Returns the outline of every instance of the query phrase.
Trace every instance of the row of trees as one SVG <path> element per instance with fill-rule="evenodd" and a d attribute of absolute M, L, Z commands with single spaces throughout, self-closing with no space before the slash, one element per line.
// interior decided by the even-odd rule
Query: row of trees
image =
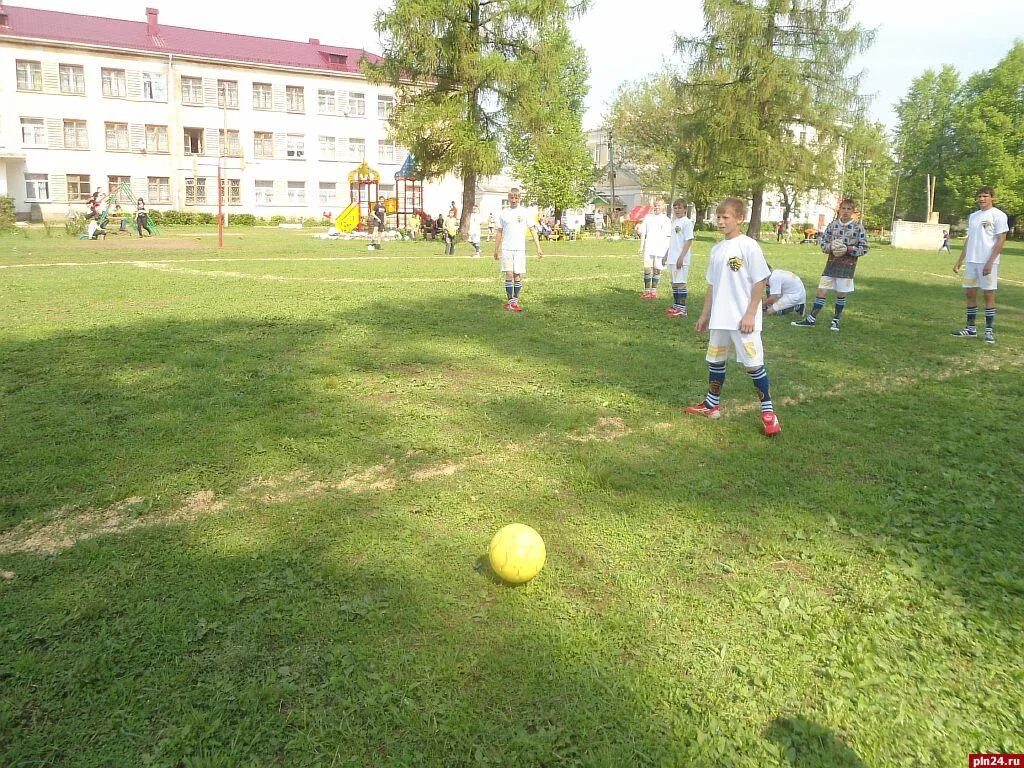
<path fill-rule="evenodd" d="M 894 141 L 894 152 L 899 161 L 900 185 L 896 207 L 914 219 L 923 219 L 928 200 L 926 192 L 928 176 L 936 177 L 934 209 L 940 211 L 942 221 L 955 221 L 973 209 L 976 189 L 985 184 L 997 189 L 998 205 L 1011 214 L 1024 213 L 1024 43 L 1017 42 L 995 67 L 963 80 L 953 67 L 945 66 L 938 70 L 928 70 L 914 80 L 906 96 L 897 106 L 899 122 Z"/>
<path fill-rule="evenodd" d="M 704 0 L 705 25 L 700 35 L 676 38 L 674 61 L 643 81 L 622 86 L 607 117 L 617 144 L 648 188 L 684 194 L 700 207 L 727 194 L 741 194 L 753 200 L 749 234 L 757 236 L 766 192 L 780 195 L 787 219 L 797 197 L 813 190 L 835 190 L 868 200 L 864 218 L 869 227 L 889 223 L 895 186 L 902 181 L 896 208 L 912 217 L 923 218 L 925 174 L 940 176 L 936 207 L 955 218 L 971 208 L 974 188 L 984 182 L 999 186 L 1003 203 L 1019 210 L 1024 199 L 1024 171 L 1019 160 L 1024 147 L 1024 45 L 1018 43 L 996 68 L 962 82 L 951 67 L 921 75 L 899 106 L 900 125 L 893 150 L 881 124 L 867 120 L 857 74 L 847 74 L 851 59 L 870 45 L 874 34 L 851 20 L 852 0 Z M 394 0 L 392 9 L 378 13 L 376 27 L 384 45 L 382 62 L 366 67 L 370 79 L 395 86 L 399 96 L 392 122 L 393 137 L 411 150 L 427 177 L 453 173 L 463 178 L 463 229 L 467 227 L 478 180 L 510 165 L 535 202 L 560 208 L 582 204 L 597 174 L 589 155 L 582 127 L 588 72 L 585 55 L 569 34 L 569 21 L 586 10 L 587 0 Z"/>

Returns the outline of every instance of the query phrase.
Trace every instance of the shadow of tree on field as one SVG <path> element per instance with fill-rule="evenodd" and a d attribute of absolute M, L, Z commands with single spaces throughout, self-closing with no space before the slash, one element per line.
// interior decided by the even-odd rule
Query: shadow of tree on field
<path fill-rule="evenodd" d="M 795 768 L 865 768 L 865 764 L 856 753 L 835 736 L 829 729 L 800 717 L 777 718 L 767 730 L 766 735 L 781 746 L 786 760 Z"/>

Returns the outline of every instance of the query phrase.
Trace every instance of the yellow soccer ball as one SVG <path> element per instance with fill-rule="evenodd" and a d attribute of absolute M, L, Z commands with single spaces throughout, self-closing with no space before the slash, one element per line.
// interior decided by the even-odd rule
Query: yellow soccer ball
<path fill-rule="evenodd" d="M 508 583 L 517 584 L 525 583 L 537 575 L 545 563 L 546 551 L 543 539 L 533 528 L 522 524 L 510 524 L 500 529 L 491 540 L 489 548 L 489 558 L 492 569 L 501 578 Z"/>

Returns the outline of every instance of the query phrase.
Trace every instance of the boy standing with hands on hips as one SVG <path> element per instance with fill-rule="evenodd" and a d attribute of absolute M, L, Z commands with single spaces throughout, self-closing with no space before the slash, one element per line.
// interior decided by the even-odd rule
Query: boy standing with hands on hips
<path fill-rule="evenodd" d="M 685 413 L 716 419 L 720 416 L 720 394 L 726 378 L 725 361 L 731 356 L 744 365 L 756 388 L 761 405 L 761 419 L 764 432 L 768 437 L 781 433 L 781 426 L 775 413 L 769 391 L 769 378 L 765 368 L 761 336 L 762 320 L 761 301 L 770 272 L 761 249 L 756 241 L 740 233 L 740 227 L 746 215 L 746 204 L 738 198 L 729 197 L 722 201 L 716 212 L 718 228 L 725 238 L 712 249 L 706 277 L 708 286 L 702 311 L 695 325 L 697 333 L 711 330 L 706 358 L 709 365 L 709 388 L 703 403 L 686 407 Z"/>

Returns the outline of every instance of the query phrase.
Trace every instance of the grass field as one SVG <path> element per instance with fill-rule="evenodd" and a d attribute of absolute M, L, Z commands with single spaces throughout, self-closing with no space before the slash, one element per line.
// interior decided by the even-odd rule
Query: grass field
<path fill-rule="evenodd" d="M 392 244 L 379 256 L 357 243 L 321 242 L 295 231 L 231 230 L 220 252 L 210 230 L 168 230 L 159 239 L 92 243 L 31 233 L 0 238 L 0 760 L 3 766 L 801 766 L 965 766 L 968 752 L 1024 752 L 1024 448 L 1023 413 L 1024 247 L 1007 247 L 1001 267 L 996 345 L 949 337 L 963 322 L 962 293 L 948 257 L 876 247 L 862 261 L 840 334 L 767 320 L 764 347 L 784 433 L 771 441 L 759 434 L 755 392 L 743 370 L 730 364 L 718 423 L 682 415 L 706 390 L 705 340 L 693 333 L 694 317 L 666 320 L 667 301 L 643 302 L 636 242 L 549 243 L 547 259 L 530 262 L 521 316 L 506 312 L 494 261 L 441 257 L 438 244 Z M 498 583 L 482 558 L 493 531 L 512 520 L 531 524 L 545 536 L 549 561 L 537 580 L 516 589 Z M 768 258 L 815 285 L 824 257 L 810 246 L 766 246 Z M 697 242 L 690 305 L 699 310 L 711 235 Z"/>

